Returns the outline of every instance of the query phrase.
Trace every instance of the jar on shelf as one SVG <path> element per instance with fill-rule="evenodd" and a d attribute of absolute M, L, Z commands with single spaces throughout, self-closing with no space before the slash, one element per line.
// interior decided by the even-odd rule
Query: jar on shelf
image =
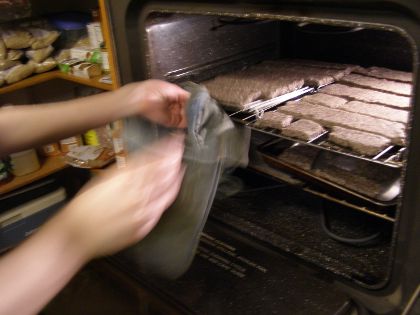
<path fill-rule="evenodd" d="M 42 146 L 41 151 L 43 156 L 48 157 L 57 156 L 61 154 L 60 148 L 58 143 L 52 143 Z"/>
<path fill-rule="evenodd" d="M 10 155 L 13 175 L 17 176 L 21 176 L 29 174 L 36 171 L 40 169 L 40 163 L 35 149 L 30 149 L 20 152 L 14 153 Z"/>
<path fill-rule="evenodd" d="M 82 139 L 80 135 L 76 135 L 78 136 L 75 136 L 67 138 L 60 140 L 60 148 L 62 153 L 68 153 L 72 148 L 77 147 L 83 145 L 83 143 Z"/>

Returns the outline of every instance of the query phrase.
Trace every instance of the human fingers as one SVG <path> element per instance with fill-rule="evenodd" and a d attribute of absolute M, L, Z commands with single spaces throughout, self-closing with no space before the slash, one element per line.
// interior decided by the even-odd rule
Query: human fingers
<path fill-rule="evenodd" d="M 157 198 L 150 202 L 148 206 L 152 209 L 158 209 L 156 210 L 162 212 L 165 210 L 174 202 L 178 194 L 181 187 L 184 176 L 186 171 L 186 167 L 184 165 L 176 175 L 176 177 L 172 180 L 170 185 L 168 185 L 167 189 L 162 193 L 160 198 Z"/>
<path fill-rule="evenodd" d="M 165 88 L 151 92 L 149 96 L 146 97 L 141 107 L 140 115 L 154 122 L 167 127 L 180 128 L 186 128 L 186 105 L 189 94 L 186 95 L 184 90 L 180 96 L 178 93 L 178 89 L 174 90 L 172 86 L 168 89 Z"/>
<path fill-rule="evenodd" d="M 162 163 L 166 163 L 170 160 L 177 160 L 181 159 L 184 149 L 185 133 L 176 132 L 162 138 L 156 141 L 152 144 L 148 146 L 137 152 L 130 154 L 128 161 L 128 167 L 133 169 L 137 168 L 157 162 Z"/>
<path fill-rule="evenodd" d="M 157 194 L 168 186 L 180 170 L 184 147 L 184 141 L 185 135 L 177 133 L 161 139 L 145 149 L 131 155 L 125 168 L 121 169 L 115 168 L 111 170 L 107 170 L 103 175 L 96 178 L 83 188 L 83 192 L 95 186 L 106 186 L 97 188 L 103 192 L 108 191 L 119 192 L 126 194 L 132 192 L 133 196 L 138 196 L 139 192 L 144 192 L 147 188 Z"/>
<path fill-rule="evenodd" d="M 181 160 L 168 160 L 160 163 L 159 167 L 159 171 L 156 171 L 154 175 L 156 175 L 145 185 L 148 185 L 149 193 L 148 200 L 151 202 L 155 200 L 159 200 L 162 196 L 176 184 L 179 178 L 183 176 L 183 168 Z"/>
<path fill-rule="evenodd" d="M 165 194 L 168 189 L 175 185 L 180 176 L 183 176 L 182 160 L 184 145 L 183 145 L 185 134 L 173 134 L 160 140 L 151 147 L 148 148 L 147 158 L 140 163 L 138 163 L 139 159 L 134 158 L 134 162 L 138 164 L 137 168 L 130 172 L 131 176 L 139 179 L 137 183 L 132 186 L 133 190 L 141 191 L 145 198 L 149 202 L 161 198 L 161 196 Z"/>
<path fill-rule="evenodd" d="M 170 127 L 174 127 L 176 128 L 185 129 L 187 126 L 187 122 L 186 105 L 182 105 L 179 103 L 175 103 L 170 106 L 169 117 L 169 122 L 166 124 Z"/>
<path fill-rule="evenodd" d="M 183 143 L 184 135 L 179 135 L 175 134 L 170 136 L 163 138 L 143 152 L 132 156 L 128 163 L 126 168 L 123 170 L 127 177 L 128 189 L 143 195 L 145 200 L 152 200 L 159 197 L 171 184 L 180 171 L 184 147 Z"/>
<path fill-rule="evenodd" d="M 162 94 L 171 102 L 169 103 L 175 102 L 179 104 L 186 104 L 190 96 L 190 93 L 177 85 L 170 83 L 162 81 L 161 82 L 160 80 L 161 84 L 158 88 L 162 90 Z"/>
<path fill-rule="evenodd" d="M 121 197 L 129 199 L 133 199 L 137 200 L 137 204 L 133 206 L 133 204 L 129 202 L 125 202 L 128 207 L 121 216 L 126 216 L 126 218 L 132 218 L 132 225 L 128 222 L 121 226 L 126 226 L 127 240 L 122 243 L 124 244 L 133 243 L 145 237 L 157 223 L 164 212 L 174 201 L 179 191 L 185 171 L 185 167 L 181 169 L 177 170 L 172 169 L 171 174 L 166 176 L 164 180 L 161 179 L 163 173 L 148 182 L 146 187 L 139 187 L 136 189 L 130 189 L 131 192 L 125 191 Z M 119 242 L 114 241 L 112 248 L 120 247 Z M 152 192 L 156 192 L 159 194 L 151 198 L 150 193 L 152 187 Z M 116 221 L 121 219 L 116 218 Z"/>
<path fill-rule="evenodd" d="M 104 196 L 108 193 L 114 194 L 119 194 L 123 193 L 127 194 L 130 190 L 134 196 L 138 195 L 139 191 L 144 191 L 147 187 L 152 186 L 152 191 L 156 190 L 152 196 L 153 200 L 159 192 L 159 187 L 166 187 L 167 184 L 180 168 L 184 147 L 184 141 L 185 135 L 177 133 L 161 139 L 144 150 L 132 154 L 129 158 L 126 167 L 121 169 L 113 167 L 98 175 L 90 181 L 79 191 L 78 196 L 84 194 L 89 190 L 91 194 L 93 189 L 101 191 Z M 131 198 L 126 198 L 127 203 Z"/>
<path fill-rule="evenodd" d="M 164 139 L 155 144 L 150 152 L 139 154 L 137 159 L 130 161 L 125 169 L 114 170 L 99 178 L 95 182 L 85 187 L 83 192 L 73 199 L 64 214 L 63 227 L 88 257 L 92 257 L 112 253 L 130 244 L 138 239 L 137 229 L 150 221 L 160 217 L 164 209 L 148 206 L 151 201 L 150 194 L 160 186 L 169 189 L 172 183 L 176 183 L 176 178 L 179 173 L 179 167 L 181 163 L 183 146 L 181 137 L 172 136 Z M 172 154 L 164 153 L 164 148 L 169 149 Z M 143 216 L 138 217 L 139 209 Z M 164 190 L 161 195 L 166 195 Z M 95 229 L 101 225 L 101 229 Z M 156 196 L 153 200 L 160 198 Z"/>
<path fill-rule="evenodd" d="M 178 175 L 172 183 L 164 193 L 160 197 L 155 199 L 148 204 L 144 209 L 140 215 L 144 217 L 144 218 L 138 228 L 138 232 L 137 237 L 140 239 L 144 238 L 156 225 L 160 219 L 163 213 L 172 205 L 176 198 L 178 194 L 181 187 L 183 178 L 185 173 L 185 166 L 178 174 Z"/>
<path fill-rule="evenodd" d="M 172 127 L 181 128 L 186 128 L 187 126 L 186 108 L 187 108 L 188 101 L 190 98 L 190 93 L 179 87 L 177 87 L 178 89 L 174 92 L 176 92 L 176 96 L 174 98 L 172 108 L 173 106 L 172 112 L 171 110 L 172 116 L 175 121 L 172 122 Z"/>
<path fill-rule="evenodd" d="M 161 189 L 158 198 L 147 198 L 145 203 L 140 202 L 138 206 L 138 210 L 135 215 L 136 219 L 140 219 L 147 222 L 155 218 L 159 218 L 162 214 L 172 203 L 175 199 L 178 192 L 180 188 L 185 171 L 185 166 L 180 171 L 179 170 L 169 183 L 165 189 Z M 147 188 L 146 191 L 150 192 Z M 145 192 L 143 190 L 142 194 Z M 151 185 L 149 188 L 153 186 Z"/>

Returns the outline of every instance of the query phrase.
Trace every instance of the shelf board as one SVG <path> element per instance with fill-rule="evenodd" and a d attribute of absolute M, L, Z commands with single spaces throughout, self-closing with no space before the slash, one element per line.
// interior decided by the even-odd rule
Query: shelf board
<path fill-rule="evenodd" d="M 98 81 L 106 74 L 100 76 L 89 79 L 79 77 L 69 74 L 64 73 L 59 71 L 57 71 L 57 78 L 69 81 L 75 82 L 80 84 L 89 86 L 104 90 L 113 90 L 113 85 L 111 84 L 103 83 Z"/>
<path fill-rule="evenodd" d="M 33 75 L 27 78 L 12 84 L 8 85 L 6 85 L 0 88 L 0 94 L 3 94 L 11 92 L 31 86 L 39 84 L 53 79 L 56 77 L 56 72 L 58 71 L 49 71 L 51 72 L 40 73 L 42 74 Z"/>
<path fill-rule="evenodd" d="M 114 90 L 113 85 L 100 82 L 98 81 L 102 76 L 90 79 L 81 78 L 68 74 L 61 72 L 57 70 L 47 72 L 33 75 L 25 79 L 9 85 L 6 85 L 0 88 L 0 94 L 4 94 L 19 90 L 28 87 L 32 86 L 55 79 L 61 79 L 78 83 L 80 84 L 97 88 L 104 90 Z"/>
<path fill-rule="evenodd" d="M 9 182 L 0 186 L 0 194 L 4 194 L 43 178 L 54 173 L 59 171 L 69 166 L 65 163 L 62 156 L 57 156 L 55 157 L 49 157 L 44 159 L 46 160 L 41 161 L 41 168 L 35 172 L 22 176 L 16 176 Z"/>

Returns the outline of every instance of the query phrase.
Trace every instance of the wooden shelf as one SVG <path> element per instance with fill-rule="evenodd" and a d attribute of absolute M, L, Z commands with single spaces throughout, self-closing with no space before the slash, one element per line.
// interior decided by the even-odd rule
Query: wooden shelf
<path fill-rule="evenodd" d="M 112 84 L 103 83 L 98 81 L 106 74 L 94 78 L 88 79 L 83 78 L 57 71 L 57 78 L 69 81 L 75 82 L 80 84 L 89 86 L 104 90 L 112 90 L 114 89 Z"/>
<path fill-rule="evenodd" d="M 90 79 L 81 78 L 68 74 L 62 72 L 58 70 L 55 70 L 47 72 L 33 75 L 25 79 L 9 85 L 4 86 L 0 88 L 0 94 L 8 93 L 32 86 L 55 79 L 61 79 L 78 83 L 80 84 L 97 88 L 104 90 L 113 90 L 115 85 L 99 82 L 99 80 L 102 76 Z"/>
<path fill-rule="evenodd" d="M 4 194 L 12 191 L 16 189 L 24 186 L 61 170 L 69 166 L 65 163 L 62 156 L 58 156 L 56 157 L 51 157 L 47 158 L 41 162 L 41 168 L 37 171 L 23 176 L 19 176 L 15 177 L 9 182 L 0 186 L 0 194 Z"/>
<path fill-rule="evenodd" d="M 47 72 L 29 77 L 25 79 L 9 85 L 6 85 L 0 88 L 0 94 L 3 94 L 11 92 L 31 86 L 39 84 L 53 79 L 56 77 L 56 72 L 58 71 L 49 71 L 51 72 Z"/>
<path fill-rule="evenodd" d="M 61 72 L 58 69 L 40 74 L 35 74 L 27 78 L 16 83 L 0 87 L 0 95 L 16 91 L 52 80 L 65 80 L 107 91 L 116 89 L 120 86 L 119 75 L 115 55 L 111 30 L 112 26 L 109 21 L 108 16 L 106 0 L 97 0 L 101 18 L 103 35 L 107 47 L 110 70 L 110 75 L 112 79 L 112 84 L 103 83 L 98 81 L 102 76 L 90 79 L 85 79 Z M 62 157 L 53 157 L 44 160 L 40 170 L 26 176 L 16 177 L 11 181 L 6 184 L 0 185 L 0 195 L 9 192 L 61 170 L 69 166 L 63 162 Z"/>

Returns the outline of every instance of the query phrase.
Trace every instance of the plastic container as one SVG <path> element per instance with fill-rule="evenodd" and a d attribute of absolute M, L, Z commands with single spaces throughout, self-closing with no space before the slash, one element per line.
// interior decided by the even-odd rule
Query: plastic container
<path fill-rule="evenodd" d="M 77 147 L 82 145 L 83 143 L 81 136 L 74 136 L 72 137 L 71 137 L 60 140 L 60 148 L 62 153 L 68 153 L 72 148 Z"/>
<path fill-rule="evenodd" d="M 56 156 L 60 155 L 61 153 L 58 143 L 52 143 L 50 144 L 49 144 L 42 146 L 42 154 L 47 157 Z"/>
<path fill-rule="evenodd" d="M 100 145 L 98 137 L 96 130 L 92 129 L 93 130 L 88 130 L 88 131 L 84 133 L 84 141 L 86 145 L 94 146 L 98 146 Z"/>
<path fill-rule="evenodd" d="M 10 155 L 12 167 L 12 173 L 16 176 L 22 176 L 36 171 L 40 169 L 40 165 L 36 151 L 34 149 L 31 149 L 15 153 Z"/>
<path fill-rule="evenodd" d="M 96 128 L 96 129 L 89 130 L 83 135 L 84 139 L 84 143 L 87 145 L 98 146 L 104 147 L 112 149 L 113 147 L 111 133 L 111 129 L 109 125 L 104 126 Z"/>
<path fill-rule="evenodd" d="M 78 40 L 87 35 L 86 25 L 91 21 L 91 16 L 88 14 L 77 12 L 68 12 L 54 15 L 49 17 L 49 22 L 57 29 L 62 33 L 56 43 L 59 48 L 70 48 L 74 46 L 78 41 Z"/>

